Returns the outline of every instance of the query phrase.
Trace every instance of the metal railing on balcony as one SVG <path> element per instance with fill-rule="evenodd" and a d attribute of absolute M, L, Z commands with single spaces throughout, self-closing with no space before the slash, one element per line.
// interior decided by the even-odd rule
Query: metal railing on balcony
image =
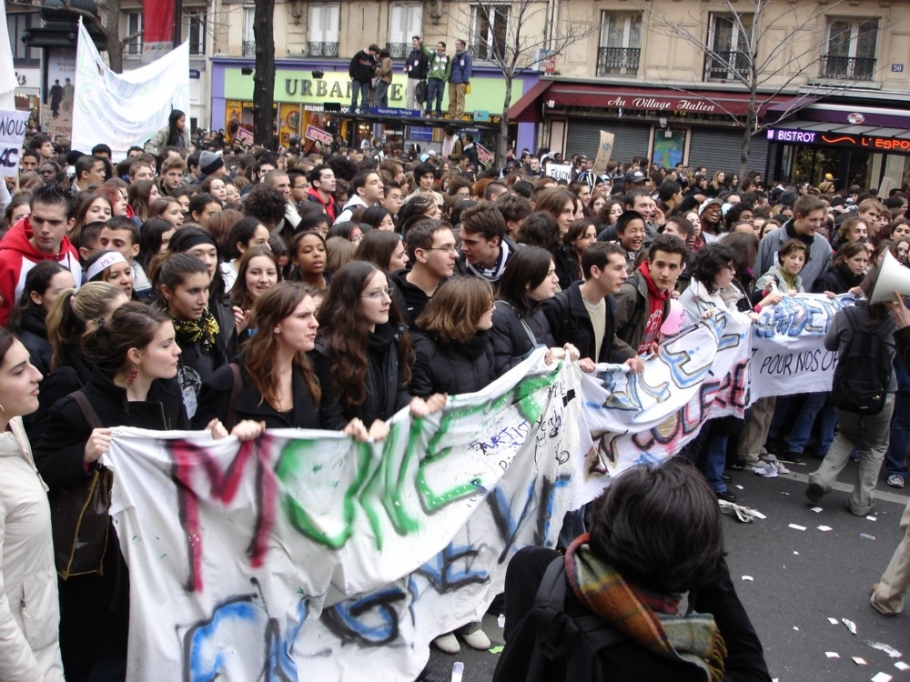
<path fill-rule="evenodd" d="M 504 48 L 495 44 L 481 43 L 483 44 L 467 45 L 466 50 L 475 60 L 486 61 L 493 61 L 497 55 L 497 49 L 501 55 Z"/>
<path fill-rule="evenodd" d="M 390 53 L 391 58 L 396 59 L 404 59 L 409 55 L 412 47 L 410 43 L 387 43 L 386 48 Z"/>
<path fill-rule="evenodd" d="M 600 76 L 617 75 L 636 76 L 639 66 L 641 48 L 599 47 L 598 51 L 596 75 Z"/>
<path fill-rule="evenodd" d="M 335 42 L 307 42 L 307 55 L 311 57 L 338 57 L 339 43 Z"/>
<path fill-rule="evenodd" d="M 875 70 L 876 58 L 863 58 L 823 55 L 820 66 L 820 77 L 867 81 L 873 80 Z"/>
<path fill-rule="evenodd" d="M 713 52 L 705 57 L 705 73 L 704 77 L 706 81 L 725 80 L 735 80 L 737 76 L 748 77 L 750 67 L 749 54 L 738 51 L 725 51 L 717 52 Z"/>
<path fill-rule="evenodd" d="M 249 56 L 254 56 L 256 51 L 256 45 L 255 41 L 243 41 L 242 44 L 242 56 L 248 57 Z"/>

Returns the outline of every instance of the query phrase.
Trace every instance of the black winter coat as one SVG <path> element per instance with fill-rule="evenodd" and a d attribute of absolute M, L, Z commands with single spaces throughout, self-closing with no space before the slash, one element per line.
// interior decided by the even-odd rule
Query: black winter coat
<path fill-rule="evenodd" d="M 848 293 L 850 289 L 860 285 L 865 276 L 864 274 L 854 275 L 845 264 L 836 265 L 832 264 L 820 278 L 815 283 L 813 287 L 813 293 L 824 293 L 829 291 L 838 294 L 843 294 Z"/>
<path fill-rule="evenodd" d="M 522 361 L 538 346 L 552 347 L 556 345 L 548 323 L 539 306 L 535 306 L 524 319 L 524 324 L 515 309 L 503 300 L 495 303 L 491 333 L 494 353 L 494 372 L 497 379 Z M 531 342 L 531 334 L 535 339 L 535 343 Z"/>
<path fill-rule="evenodd" d="M 245 367 L 242 355 L 238 360 L 242 385 L 239 391 L 235 405 L 236 421 L 247 419 L 265 423 L 266 428 L 296 428 L 319 429 L 317 405 L 300 371 L 295 369 L 292 376 L 293 409 L 287 412 L 279 412 L 262 398 Z M 198 410 L 193 420 L 194 427 L 203 430 L 212 418 L 217 418 L 226 424 L 230 407 L 230 400 L 234 385 L 234 374 L 230 365 L 219 368 L 203 385 L 200 394 Z"/>
<path fill-rule="evenodd" d="M 615 344 L 616 328 L 615 324 L 614 303 L 612 296 L 606 296 L 606 328 L 600 349 L 595 348 L 595 336 L 593 326 L 584 303 L 580 289 L 581 282 L 576 282 L 569 288 L 542 302 L 540 308 L 547 321 L 556 345 L 562 346 L 569 342 L 579 350 L 580 358 L 590 358 L 596 363 L 622 363 L 630 357 L 617 350 Z"/>
<path fill-rule="evenodd" d="M 492 337 L 488 331 L 478 331 L 468 343 L 461 344 L 457 343 L 443 344 L 435 336 L 420 330 L 412 336 L 416 357 L 410 389 L 411 395 L 426 398 L 435 393 L 445 393 L 451 395 L 477 392 L 485 387 L 495 379 Z"/>
<path fill-rule="evenodd" d="M 17 336 L 29 353 L 31 363 L 46 377 L 50 372 L 53 349 L 47 338 L 46 313 L 43 308 L 30 306 L 23 315 Z"/>
<path fill-rule="evenodd" d="M 736 592 L 728 572 L 724 572 L 715 579 L 689 592 L 689 607 L 699 613 L 712 614 L 727 646 L 724 682 L 770 682 L 771 678 L 764 659 L 762 645 Z M 514 648 L 519 648 L 517 660 L 530 662 L 539 643 L 532 628 L 523 628 L 523 619 L 533 606 L 536 593 L 550 562 L 560 555 L 554 550 L 541 547 L 528 547 L 518 552 L 509 563 L 505 584 L 506 604 L 504 636 L 507 650 L 502 654 L 501 661 L 514 660 Z M 604 647 L 599 658 L 603 679 L 615 682 L 650 682 L 654 681 L 693 682 L 704 680 L 704 673 L 693 664 L 665 659 L 647 649 L 642 645 L 620 634 L 617 642 Z M 525 671 L 497 669 L 492 682 L 508 682 L 519 679 L 538 679 L 550 682 L 570 682 L 565 667 L 557 661 L 551 663 L 543 670 Z M 566 585 L 565 612 L 574 618 L 592 614 L 579 602 L 571 587 Z"/>
<path fill-rule="evenodd" d="M 65 349 L 59 366 L 48 374 L 40 384 L 39 401 L 39 407 L 35 412 L 23 418 L 27 433 L 32 444 L 38 444 L 46 429 L 48 417 L 55 404 L 61 399 L 87 384 L 91 378 L 94 370 L 92 365 L 83 357 L 78 346 L 72 346 Z"/>
<path fill-rule="evenodd" d="M 396 302 L 399 306 L 404 323 L 411 328 L 415 327 L 414 322 L 424 310 L 430 301 L 430 297 L 419 287 L 407 281 L 406 276 L 410 270 L 402 269 L 391 274 L 389 279 L 396 292 Z"/>
<path fill-rule="evenodd" d="M 404 361 L 399 356 L 397 344 L 402 335 L 409 333 L 404 325 L 392 321 L 376 327 L 376 331 L 369 336 L 368 367 L 364 378 L 365 390 L 365 400 L 359 405 L 349 403 L 346 396 L 335 395 L 332 387 L 331 366 L 333 362 L 331 348 L 326 347 L 324 337 L 317 338 L 315 349 L 310 355 L 314 368 L 319 379 L 322 393 L 319 412 L 320 428 L 332 430 L 343 430 L 352 419 L 359 417 L 368 430 L 375 419 L 386 420 L 408 404 L 410 399 Z"/>
<path fill-rule="evenodd" d="M 115 528 L 111 522 L 102 575 L 75 576 L 59 583 L 61 608 L 60 639 L 66 670 L 76 670 L 98 660 L 126 660 L 129 623 L 129 588 L 128 571 L 120 549 Z M 178 385 L 175 379 L 153 382 L 146 402 L 127 402 L 125 389 L 117 386 L 106 376 L 97 371 L 81 390 L 87 397 L 102 424 L 107 427 L 126 426 L 164 430 L 189 428 Z M 66 396 L 56 402 L 50 412 L 46 430 L 34 450 L 36 465 L 51 491 L 65 489 L 88 478 L 92 471 L 83 467 L 84 448 L 92 430 L 74 397 Z"/>

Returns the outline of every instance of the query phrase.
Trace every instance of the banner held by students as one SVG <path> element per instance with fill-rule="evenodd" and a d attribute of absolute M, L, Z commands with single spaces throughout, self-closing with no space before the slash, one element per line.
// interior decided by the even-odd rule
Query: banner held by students
<path fill-rule="evenodd" d="M 752 399 L 831 390 L 838 352 L 825 350 L 824 337 L 836 312 L 846 306 L 854 304 L 855 298 L 848 294 L 829 299 L 825 294 L 800 294 L 793 296 L 784 296 L 779 304 L 764 308 L 754 326 L 754 353 L 752 357 Z"/>
<path fill-rule="evenodd" d="M 646 358 L 643 372 L 639 374 L 612 371 L 582 377 L 582 394 L 586 424 L 595 441 L 585 460 L 577 458 L 574 508 L 598 496 L 609 483 L 610 478 L 638 463 L 656 464 L 672 457 L 697 434 L 704 422 L 714 417 L 731 416 L 742 417 L 749 402 L 749 359 L 751 352 L 751 324 L 747 316 L 739 313 L 719 313 L 713 317 L 686 328 L 660 345 L 660 353 Z"/>
<path fill-rule="evenodd" d="M 106 459 L 115 472 L 112 510 L 122 549 L 130 567 L 131 613 L 128 678 L 133 682 L 156 682 L 163 679 L 249 681 L 259 679 L 361 680 L 366 670 L 377 680 L 414 679 L 426 664 L 431 639 L 479 617 L 502 587 L 508 558 L 522 546 L 554 544 L 571 497 L 572 459 L 587 446 L 580 443 L 579 370 L 568 362 L 559 370 L 543 365 L 543 349 L 479 393 L 453 397 L 442 414 L 412 421 L 405 409 L 390 420 L 391 432 L 381 444 L 358 444 L 337 432 L 280 430 L 240 446 L 231 439 L 215 441 L 200 433 L 118 429 Z"/>

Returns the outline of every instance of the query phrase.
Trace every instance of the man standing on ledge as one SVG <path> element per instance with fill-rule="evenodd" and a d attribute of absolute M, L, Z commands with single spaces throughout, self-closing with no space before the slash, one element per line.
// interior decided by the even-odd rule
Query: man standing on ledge
<path fill-rule="evenodd" d="M 374 70 L 378 63 L 377 56 L 379 52 L 379 47 L 372 43 L 367 50 L 360 50 L 352 59 L 349 66 L 349 74 L 352 80 L 352 99 L 349 113 L 356 113 L 358 104 L 358 93 L 360 93 L 360 99 L 361 113 L 367 113 L 369 91 L 374 74 Z"/>
<path fill-rule="evenodd" d="M 433 106 L 435 106 L 435 117 L 442 118 L 441 106 L 445 84 L 448 80 L 452 66 L 452 60 L 446 53 L 446 44 L 440 40 L 436 47 L 436 53 L 429 57 L 429 68 L 428 91 L 425 114 L 427 118 L 431 118 Z"/>
<path fill-rule="evenodd" d="M 416 88 L 417 84 L 426 80 L 428 73 L 428 57 L 429 51 L 425 51 L 423 47 L 423 40 L 418 36 L 412 36 L 412 49 L 408 57 L 405 67 L 405 71 L 408 77 L 406 91 L 406 108 L 410 110 L 420 107 L 416 100 Z"/>
<path fill-rule="evenodd" d="M 465 108 L 465 96 L 472 74 L 472 58 L 466 49 L 466 43 L 460 39 L 456 41 L 456 53 L 453 59 L 449 79 L 449 96 L 448 119 L 461 119 Z"/>

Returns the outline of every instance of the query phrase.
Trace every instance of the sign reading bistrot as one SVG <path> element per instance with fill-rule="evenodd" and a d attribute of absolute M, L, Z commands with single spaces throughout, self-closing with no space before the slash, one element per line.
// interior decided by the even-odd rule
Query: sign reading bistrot
<path fill-rule="evenodd" d="M 545 366 L 543 349 L 479 393 L 453 397 L 442 413 L 413 421 L 405 409 L 390 420 L 390 433 L 382 443 L 360 444 L 335 431 L 271 430 L 255 441 L 239 444 L 233 438 L 215 441 L 202 432 L 158 432 L 117 428 L 106 460 L 116 473 L 111 511 L 130 572 L 131 615 L 128 676 L 131 682 L 218 680 L 245 682 L 256 680 L 414 680 L 427 662 L 431 639 L 480 617 L 502 587 L 508 559 L 527 545 L 554 545 L 570 500 L 573 459 L 588 448 L 580 439 L 579 372 L 576 365 Z"/>
<path fill-rule="evenodd" d="M 16 176 L 19 171 L 19 157 L 27 127 L 29 112 L 12 111 L 0 110 L 0 177 L 7 177 Z"/>

